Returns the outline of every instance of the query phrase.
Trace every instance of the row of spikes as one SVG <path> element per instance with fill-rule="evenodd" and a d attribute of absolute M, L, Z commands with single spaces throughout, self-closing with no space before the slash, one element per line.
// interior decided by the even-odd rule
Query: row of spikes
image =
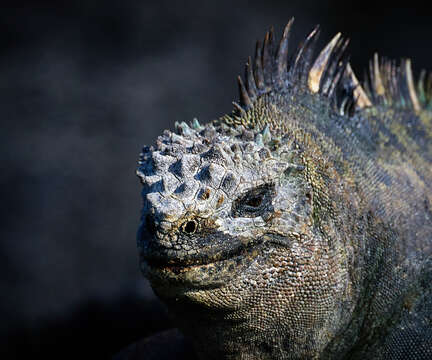
<path fill-rule="evenodd" d="M 417 86 L 421 99 L 418 98 L 412 73 L 410 60 L 404 60 L 399 68 L 392 62 L 384 61 L 380 67 L 377 54 L 372 62 L 369 79 L 365 84 L 365 91 L 356 77 L 350 65 L 346 49 L 349 41 L 343 39 L 339 33 L 329 42 L 314 61 L 314 48 L 319 35 L 319 26 L 316 26 L 305 40 L 289 58 L 288 51 L 289 37 L 294 19 L 291 19 L 286 26 L 278 46 L 275 49 L 273 29 L 266 33 L 263 43 L 257 41 L 254 62 L 249 56 L 245 71 L 244 82 L 239 75 L 238 80 L 240 99 L 240 104 L 234 103 L 237 110 L 241 113 L 251 108 L 258 97 L 271 91 L 281 92 L 294 87 L 307 87 L 310 92 L 319 93 L 327 97 L 339 113 L 351 115 L 357 110 L 377 104 L 386 103 L 396 103 L 396 100 L 408 100 L 416 113 L 421 110 L 421 104 L 432 101 L 432 75 L 426 83 L 424 71 Z M 407 102 L 399 101 L 398 104 Z"/>
<path fill-rule="evenodd" d="M 418 82 L 416 83 L 413 76 L 410 59 L 402 59 L 398 67 L 395 61 L 384 58 L 379 59 L 378 55 L 375 53 L 373 58 L 369 64 L 369 71 L 365 75 L 364 88 L 374 104 L 381 104 L 389 106 L 402 107 L 409 107 L 413 109 L 415 113 L 419 113 L 423 108 L 431 109 L 432 105 L 432 73 L 426 74 L 425 69 L 421 72 Z"/>

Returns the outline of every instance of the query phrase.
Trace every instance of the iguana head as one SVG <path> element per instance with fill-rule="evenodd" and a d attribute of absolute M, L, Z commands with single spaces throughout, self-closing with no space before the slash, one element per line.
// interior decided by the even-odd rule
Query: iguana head
<path fill-rule="evenodd" d="M 166 132 L 158 139 L 156 148 L 145 148 L 138 173 L 144 186 L 143 192 L 144 204 L 142 222 L 138 242 L 141 253 L 143 270 L 159 290 L 174 296 L 203 289 L 237 284 L 239 288 L 255 287 L 255 283 L 278 277 L 278 272 L 287 272 L 290 268 L 297 278 L 305 268 L 295 265 L 299 257 L 303 264 L 307 258 L 312 264 L 320 251 L 315 243 L 312 225 L 312 189 L 305 177 L 305 165 L 293 141 L 273 137 L 268 126 L 262 131 L 253 131 L 241 126 L 230 128 L 226 126 L 211 125 L 201 126 L 196 122 L 190 127 L 185 123 L 177 126 L 178 133 Z M 273 258 L 279 252 L 280 260 Z"/>
<path fill-rule="evenodd" d="M 337 245 L 338 239 L 325 238 L 319 222 L 319 209 L 326 206 L 325 199 L 316 196 L 318 184 L 314 182 L 315 166 L 304 147 L 304 137 L 300 142 L 291 132 L 281 136 L 266 126 L 263 130 L 247 129 L 244 125 L 228 126 L 221 122 L 204 126 L 195 121 L 189 126 L 184 123 L 177 125 L 177 133 L 166 131 L 158 139 L 155 147 L 146 147 L 142 153 L 138 174 L 142 182 L 144 203 L 138 239 L 142 270 L 157 294 L 169 304 L 185 329 L 197 337 L 208 332 L 242 334 L 261 326 L 262 336 L 280 326 L 287 329 L 283 339 L 295 339 L 295 331 L 311 337 L 308 332 L 321 328 L 331 334 L 331 326 L 323 326 L 336 317 L 334 313 L 347 287 L 346 260 Z M 232 312 L 232 316 L 241 320 L 240 328 L 231 325 L 218 331 L 202 329 L 195 320 L 195 310 L 185 310 L 182 305 L 194 304 L 215 311 Z M 333 232 L 327 225 L 326 233 Z M 244 321 L 252 315 L 254 320 Z"/>

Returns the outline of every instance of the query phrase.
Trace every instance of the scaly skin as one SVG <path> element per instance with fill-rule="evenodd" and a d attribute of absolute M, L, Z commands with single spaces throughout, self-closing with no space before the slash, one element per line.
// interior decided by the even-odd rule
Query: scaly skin
<path fill-rule="evenodd" d="M 351 86 L 347 94 L 339 93 L 354 82 L 343 67 L 339 77 L 328 69 L 341 63 L 339 58 L 331 60 L 320 70 L 325 54 L 309 66 L 306 60 L 277 67 L 285 52 L 283 42 L 289 31 L 289 24 L 277 52 L 270 50 L 272 35 L 268 35 L 255 60 L 253 90 L 249 81 L 246 98 L 234 113 L 204 126 L 195 121 L 189 126 L 184 123 L 177 126 L 178 135 L 167 131 L 157 140 L 156 147 L 144 147 L 138 172 L 144 186 L 142 221 L 138 236 L 142 270 L 156 293 L 167 305 L 179 328 L 191 341 L 200 359 L 359 359 L 367 356 L 372 359 L 426 359 L 432 356 L 432 302 L 431 298 L 432 206 L 432 114 L 427 108 L 428 92 L 417 102 L 409 85 L 405 105 L 397 103 L 386 82 L 390 77 L 371 77 L 371 88 L 358 97 L 359 87 Z M 336 85 L 334 95 L 325 90 L 327 79 Z M 351 100 L 351 110 L 346 105 L 346 99 Z"/>

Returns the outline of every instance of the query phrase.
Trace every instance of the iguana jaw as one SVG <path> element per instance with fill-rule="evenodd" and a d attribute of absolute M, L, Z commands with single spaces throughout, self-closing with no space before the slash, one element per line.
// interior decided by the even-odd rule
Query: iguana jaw
<path fill-rule="evenodd" d="M 265 235 L 256 240 L 247 242 L 243 240 L 237 239 L 229 251 L 218 251 L 215 249 L 210 249 L 200 252 L 201 257 L 177 258 L 158 257 L 146 251 L 141 251 L 141 269 L 146 277 L 159 288 L 170 288 L 169 293 L 185 292 L 189 290 L 198 289 L 215 288 L 225 285 L 233 280 L 237 275 L 245 270 L 256 257 L 260 254 L 265 243 Z"/>
<path fill-rule="evenodd" d="M 255 248 L 232 258 L 217 261 L 212 263 L 182 267 L 167 266 L 163 267 L 152 267 L 146 262 L 141 262 L 141 269 L 152 285 L 158 287 L 158 293 L 163 292 L 168 297 L 181 295 L 183 293 L 194 290 L 202 290 L 216 288 L 227 285 L 234 278 L 248 267 L 251 262 L 260 252 Z"/>
<path fill-rule="evenodd" d="M 189 291 L 203 290 L 216 288 L 226 286 L 234 281 L 239 276 L 244 275 L 251 264 L 267 249 L 276 247 L 288 249 L 295 238 L 294 235 L 288 234 L 283 235 L 271 233 L 265 233 L 253 241 L 248 242 L 244 239 L 237 239 L 236 246 L 232 246 L 229 252 L 203 251 L 208 256 L 204 255 L 201 259 L 195 258 L 184 259 L 181 261 L 166 258 L 163 262 L 161 257 L 158 258 L 149 252 L 141 251 L 140 256 L 140 263 L 142 272 L 150 281 L 153 287 L 158 289 L 159 295 L 170 297 L 176 297 Z"/>

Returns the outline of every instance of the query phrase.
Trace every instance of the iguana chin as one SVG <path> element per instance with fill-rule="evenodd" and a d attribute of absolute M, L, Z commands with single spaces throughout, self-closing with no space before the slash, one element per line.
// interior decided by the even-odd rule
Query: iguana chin
<path fill-rule="evenodd" d="M 288 47 L 292 19 L 286 27 L 279 44 L 274 46 L 272 30 L 266 34 L 263 44 L 258 41 L 254 61 L 249 58 L 244 79 L 239 78 L 240 100 L 232 113 L 203 126 L 197 122 L 176 124 L 177 133 L 165 131 L 153 147 L 144 147 L 137 172 L 143 185 L 142 223 L 137 236 L 141 268 L 157 295 L 164 301 L 180 330 L 191 343 L 199 359 L 389 359 L 432 359 L 432 168 L 432 79 L 422 72 L 419 80 L 414 82 L 409 59 L 397 66 L 391 61 L 374 57 L 363 88 L 350 67 L 345 50 L 347 43 L 338 33 L 316 57 L 313 50 L 319 31 L 316 27 L 291 56 Z"/>

